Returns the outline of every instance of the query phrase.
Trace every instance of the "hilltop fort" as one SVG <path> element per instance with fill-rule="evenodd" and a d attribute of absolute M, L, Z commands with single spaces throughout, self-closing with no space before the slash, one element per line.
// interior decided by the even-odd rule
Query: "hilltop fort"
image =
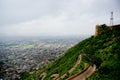
<path fill-rule="evenodd" d="M 104 24 L 102 25 L 96 25 L 95 29 L 95 33 L 94 36 L 96 36 L 102 34 L 104 32 L 105 32 L 106 29 L 112 30 L 115 29 L 120 29 L 120 24 L 116 25 L 108 26 Z"/>

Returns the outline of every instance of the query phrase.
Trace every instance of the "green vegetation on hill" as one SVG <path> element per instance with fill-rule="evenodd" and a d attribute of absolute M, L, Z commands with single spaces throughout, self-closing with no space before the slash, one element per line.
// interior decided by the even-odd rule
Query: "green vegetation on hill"
<path fill-rule="evenodd" d="M 40 75 L 44 70 L 47 74 L 45 78 L 44 79 L 44 80 L 48 80 L 52 79 L 50 78 L 52 74 L 59 74 L 61 75 L 65 73 L 74 65 L 77 60 L 78 57 L 81 53 L 82 57 L 82 61 L 81 62 L 74 71 L 66 76 L 66 78 L 69 77 L 74 74 L 79 72 L 80 71 L 85 67 L 84 64 L 87 63 L 91 65 L 96 64 L 97 68 L 97 71 L 87 80 L 119 80 L 120 78 L 119 74 L 120 74 L 120 40 L 120 29 L 115 29 L 111 30 L 107 29 L 107 26 L 105 25 L 101 25 L 101 27 L 106 31 L 103 31 L 103 33 L 95 37 L 93 36 L 89 38 L 84 40 L 68 50 L 66 53 L 59 58 L 49 64 L 45 67 L 37 71 L 32 71 L 34 72 L 30 74 L 28 73 L 23 73 L 21 76 L 21 80 L 37 80 L 35 79 L 41 80 Z M 65 80 L 64 78 L 63 80 Z"/>

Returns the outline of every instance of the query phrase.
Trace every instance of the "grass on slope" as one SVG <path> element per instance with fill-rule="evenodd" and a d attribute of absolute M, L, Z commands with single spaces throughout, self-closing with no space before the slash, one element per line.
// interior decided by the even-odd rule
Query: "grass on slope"
<path fill-rule="evenodd" d="M 44 80 L 49 80 L 51 75 L 57 73 L 61 75 L 68 71 L 75 63 L 77 60 L 79 54 L 82 54 L 82 62 L 85 63 L 89 63 L 91 65 L 96 64 L 98 69 L 97 70 L 89 79 L 90 80 L 119 80 L 120 76 L 119 77 L 120 69 L 120 39 L 119 34 L 120 36 L 120 31 L 119 29 L 109 30 L 106 27 L 104 32 L 100 35 L 95 37 L 93 36 L 85 40 L 84 40 L 68 50 L 65 54 L 58 59 L 51 63 L 46 66 L 43 70 L 44 70 L 48 73 L 47 74 Z M 31 76 L 35 75 L 33 74 L 26 74 L 29 76 L 25 77 L 23 73 L 22 80 L 29 80 L 28 78 Z M 34 77 L 30 79 L 30 80 L 34 79 L 32 80 L 36 79 Z M 37 79 L 39 79 L 39 76 L 37 76 Z M 76 71 L 75 73 L 77 73 Z"/>

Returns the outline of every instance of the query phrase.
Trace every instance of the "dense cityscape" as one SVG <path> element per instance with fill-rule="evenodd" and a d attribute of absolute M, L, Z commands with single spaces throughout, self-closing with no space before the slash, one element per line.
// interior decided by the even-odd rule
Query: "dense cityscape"
<path fill-rule="evenodd" d="M 0 78 L 1 80 L 8 79 L 6 80 L 13 79 L 19 79 L 21 74 L 24 72 L 28 72 L 32 70 L 37 70 L 42 67 L 49 63 L 49 62 L 54 60 L 60 56 L 65 53 L 66 50 L 85 38 L 87 37 L 85 36 L 75 36 L 73 37 L 26 37 L 28 38 L 24 37 L 6 38 L 0 38 Z"/>

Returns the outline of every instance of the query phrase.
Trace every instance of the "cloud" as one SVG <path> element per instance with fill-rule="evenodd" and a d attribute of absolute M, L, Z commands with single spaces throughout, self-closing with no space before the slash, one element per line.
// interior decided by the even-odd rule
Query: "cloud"
<path fill-rule="evenodd" d="M 115 20 L 114 21 L 116 24 L 119 23 L 119 12 L 120 14 L 118 2 L 117 0 L 110 0 L 112 1 L 106 0 L 83 0 L 1 0 L 1 5 L 0 9 L 3 11 L 0 14 L 1 19 L 0 20 L 0 35 L 43 35 L 65 35 L 84 34 L 94 34 L 94 27 L 96 24 L 100 24 L 105 23 L 109 25 L 110 12 L 113 11 L 115 12 L 114 15 Z"/>
<path fill-rule="evenodd" d="M 11 25 L 7 25 L 3 27 L 2 26 L 2 31 L 6 32 L 5 33 L 5 35 L 25 35 L 23 36 L 30 35 L 37 35 L 35 36 L 40 35 L 73 35 L 77 34 L 75 35 L 82 34 L 92 34 L 95 24 L 93 23 L 95 22 L 94 18 L 95 20 L 94 16 L 91 15 L 91 16 L 87 14 L 84 14 L 80 16 L 76 16 L 70 17 L 70 16 L 66 14 L 62 14 L 58 16 L 45 16 L 36 20 L 33 20 L 25 22 L 18 24 Z M 87 21 L 89 22 L 86 22 Z"/>

